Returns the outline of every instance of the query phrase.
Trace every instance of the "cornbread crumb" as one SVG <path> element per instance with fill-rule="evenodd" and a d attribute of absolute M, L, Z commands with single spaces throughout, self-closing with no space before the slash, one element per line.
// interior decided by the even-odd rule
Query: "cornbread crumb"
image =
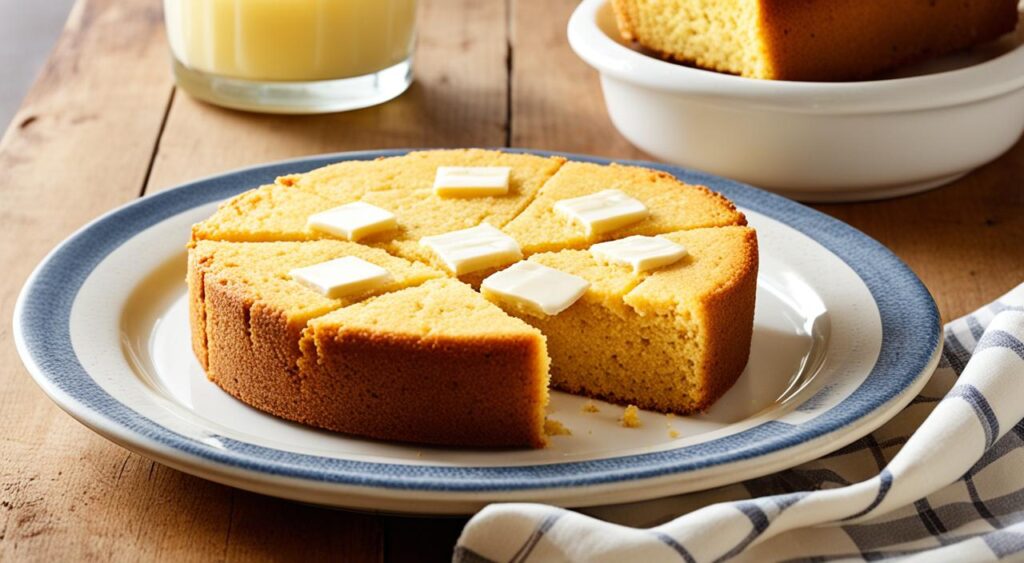
<path fill-rule="evenodd" d="M 592 400 L 588 400 L 581 408 L 582 412 L 587 413 L 596 413 L 601 412 L 599 408 Z"/>
<path fill-rule="evenodd" d="M 568 436 L 573 434 L 570 429 L 566 427 L 559 421 L 553 419 L 547 418 L 544 423 L 544 433 L 548 436 Z"/>
<path fill-rule="evenodd" d="M 630 404 L 625 408 L 622 416 L 620 419 L 620 423 L 623 427 L 630 428 L 637 428 L 642 426 L 639 416 L 639 410 L 637 406 Z"/>
<path fill-rule="evenodd" d="M 681 434 L 677 431 L 673 429 L 669 429 L 668 434 L 670 438 L 675 439 L 679 437 L 680 435 Z"/>

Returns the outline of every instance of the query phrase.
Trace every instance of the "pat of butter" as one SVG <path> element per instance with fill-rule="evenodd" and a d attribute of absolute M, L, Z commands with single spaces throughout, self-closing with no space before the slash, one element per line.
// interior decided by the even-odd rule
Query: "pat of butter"
<path fill-rule="evenodd" d="M 573 221 L 580 223 L 585 229 L 588 236 L 593 236 L 609 232 L 644 219 L 649 216 L 649 211 L 645 204 L 619 190 L 610 189 L 580 197 L 561 200 L 555 203 L 554 210 Z"/>
<path fill-rule="evenodd" d="M 631 266 L 634 272 L 645 271 L 666 266 L 676 262 L 684 257 L 688 253 L 685 247 L 663 237 L 642 236 L 638 235 L 617 240 L 591 245 L 590 250 L 595 257 L 613 263 Z"/>
<path fill-rule="evenodd" d="M 392 277 L 388 270 L 359 258 L 348 256 L 301 268 L 291 270 L 289 274 L 293 280 L 330 298 L 336 298 L 364 293 L 380 287 L 390 282 Z"/>
<path fill-rule="evenodd" d="M 371 235 L 397 228 L 397 221 L 394 214 L 382 208 L 363 202 L 354 202 L 308 216 L 307 226 L 315 230 L 323 232 L 352 241 Z"/>
<path fill-rule="evenodd" d="M 419 242 L 433 251 L 453 274 L 459 275 L 491 267 L 497 267 L 522 259 L 522 253 L 516 240 L 489 224 L 484 223 L 475 227 L 433 236 L 423 237 Z"/>
<path fill-rule="evenodd" d="M 442 167 L 437 168 L 434 185 L 434 194 L 443 197 L 477 197 L 503 195 L 508 193 L 511 167 Z"/>
<path fill-rule="evenodd" d="M 588 281 L 580 277 L 533 262 L 521 261 L 484 279 L 481 285 L 481 293 L 490 300 L 504 302 L 531 313 L 552 316 L 564 311 L 584 295 L 590 285 Z"/>

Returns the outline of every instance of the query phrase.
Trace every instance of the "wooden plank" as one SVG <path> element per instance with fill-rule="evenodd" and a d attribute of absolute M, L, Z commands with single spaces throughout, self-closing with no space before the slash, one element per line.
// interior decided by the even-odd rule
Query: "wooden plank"
<path fill-rule="evenodd" d="M 507 80 L 506 65 L 505 8 L 502 2 L 479 2 L 472 0 L 435 0 L 420 3 L 415 75 L 416 79 L 410 90 L 391 102 L 365 110 L 327 115 L 301 116 L 262 115 L 222 109 L 197 101 L 180 91 L 176 94 L 147 189 L 147 194 L 203 176 L 247 165 L 305 155 L 362 149 L 457 146 L 501 146 L 505 144 Z"/>
<path fill-rule="evenodd" d="M 128 452 L 95 435 L 55 407 L 27 376 L 14 349 L 8 322 L 0 326 L 0 425 L 5 431 L 0 441 L 0 560 L 35 560 L 266 559 L 268 542 L 284 552 L 317 559 L 378 560 L 382 541 L 380 527 L 373 517 L 307 507 L 231 489 L 171 470 Z M 6 178 L 0 186 L 0 219 L 15 235 L 0 241 L 0 261 L 7 271 L 0 284 L 0 317 L 10 320 L 19 287 L 40 258 L 71 231 L 110 208 L 136 198 L 144 184 L 172 90 L 159 3 L 143 0 L 80 0 L 50 60 L 0 144 L 0 166 Z"/>
<path fill-rule="evenodd" d="M 606 111 L 597 72 L 583 62 L 571 49 L 566 38 L 566 26 L 570 15 L 579 2 L 572 0 L 517 0 L 512 7 L 511 46 L 512 50 L 511 81 L 511 146 L 581 153 L 624 159 L 652 159 L 632 145 L 615 130 Z"/>
<path fill-rule="evenodd" d="M 968 313 L 998 297 L 1024 281 L 1024 168 L 1024 139 L 1002 157 L 950 185 L 923 194 L 876 202 L 849 204 L 814 205 L 819 209 L 853 225 L 890 248 L 914 270 L 933 294 L 944 320 L 948 321 Z"/>
<path fill-rule="evenodd" d="M 139 196 L 171 91 L 159 6 L 145 0 L 82 0 L 75 6 L 53 54 L 0 143 L 0 168 L 5 173 L 0 189 L 0 220 L 12 235 L 0 240 L 0 259 L 6 274 L 0 284 L 0 317 L 10 320 L 17 292 L 32 268 L 60 239 L 101 212 Z M 120 506 L 107 500 L 128 491 L 118 483 L 119 469 L 143 461 L 98 437 L 62 413 L 31 382 L 15 352 L 8 321 L 0 325 L 0 426 L 4 429 L 0 457 L 0 560 L 16 560 L 25 556 L 60 559 L 75 558 L 114 547 L 112 536 L 128 530 L 128 515 L 113 518 L 126 507 L 144 508 L 138 499 Z"/>

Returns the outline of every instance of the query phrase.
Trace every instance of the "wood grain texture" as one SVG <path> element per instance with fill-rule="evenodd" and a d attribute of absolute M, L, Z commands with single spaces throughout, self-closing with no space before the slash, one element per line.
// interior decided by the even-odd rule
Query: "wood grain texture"
<path fill-rule="evenodd" d="M 1019 141 L 1012 149 L 995 161 L 969 174 L 957 182 L 929 192 L 895 199 L 868 203 L 817 205 L 813 206 L 858 228 L 888 247 L 918 275 L 931 292 L 945 322 L 962 316 L 993 300 L 1024 281 L 1024 141 Z"/>
<path fill-rule="evenodd" d="M 566 38 L 566 24 L 578 2 L 573 0 L 517 0 L 511 6 L 510 42 L 512 47 L 511 81 L 511 125 L 510 146 L 590 154 L 621 159 L 651 159 L 646 154 L 629 144 L 614 128 L 606 111 L 597 73 L 574 54 Z"/>
<path fill-rule="evenodd" d="M 386 105 L 350 113 L 303 117 L 257 115 L 216 108 L 172 91 L 159 4 L 150 0 L 80 0 L 52 57 L 0 145 L 0 218 L 15 235 L 0 241 L 0 261 L 8 270 L 0 285 L 0 316 L 9 320 L 18 289 L 31 269 L 54 244 L 91 218 L 140 194 L 248 164 L 332 151 L 399 147 L 508 145 L 628 158 L 645 158 L 615 131 L 605 111 L 597 75 L 569 50 L 564 29 L 575 0 L 422 1 L 415 86 L 402 97 Z M 103 440 L 61 412 L 32 383 L 13 350 L 9 322 L 1 322 L 0 341 L 0 560 L 249 560 L 338 559 L 356 561 L 447 561 L 464 520 L 385 517 L 310 507 L 225 487 L 160 466 Z M 905 260 L 932 291 L 946 320 L 968 312 L 1024 280 L 1024 142 L 1000 159 L 950 186 L 924 194 L 882 202 L 815 206 L 875 236 Z"/>

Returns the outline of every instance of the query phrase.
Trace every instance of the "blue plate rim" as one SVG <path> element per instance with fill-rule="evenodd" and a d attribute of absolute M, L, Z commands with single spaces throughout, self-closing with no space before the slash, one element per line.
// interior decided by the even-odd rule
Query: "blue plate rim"
<path fill-rule="evenodd" d="M 497 148 L 502 151 L 564 157 L 579 161 L 636 165 L 668 172 L 689 183 L 706 185 L 740 205 L 784 223 L 810 237 L 849 265 L 867 286 L 882 316 L 882 345 L 878 359 L 863 384 L 834 407 L 799 425 L 770 421 L 732 435 L 671 450 L 595 460 L 536 465 L 487 467 L 416 465 L 370 462 L 295 453 L 218 437 L 220 447 L 173 432 L 111 397 L 89 376 L 72 349 L 69 324 L 71 307 L 83 282 L 104 257 L 144 229 L 188 209 L 225 198 L 288 173 L 300 172 L 343 160 L 361 160 L 400 155 L 419 148 L 348 152 L 311 156 L 248 167 L 190 182 L 128 203 L 101 216 L 63 241 L 44 259 L 28 279 L 15 307 L 14 328 L 19 351 L 39 383 L 55 399 L 48 385 L 128 435 L 226 468 L 323 483 L 402 490 L 478 492 L 531 490 L 578 487 L 644 479 L 695 471 L 774 454 L 832 433 L 861 420 L 890 403 L 923 377 L 937 354 L 941 343 L 941 318 L 929 292 L 913 272 L 883 245 L 847 224 L 795 202 L 745 184 L 698 171 L 653 162 L 613 159 L 568 153 L 517 148 Z"/>

